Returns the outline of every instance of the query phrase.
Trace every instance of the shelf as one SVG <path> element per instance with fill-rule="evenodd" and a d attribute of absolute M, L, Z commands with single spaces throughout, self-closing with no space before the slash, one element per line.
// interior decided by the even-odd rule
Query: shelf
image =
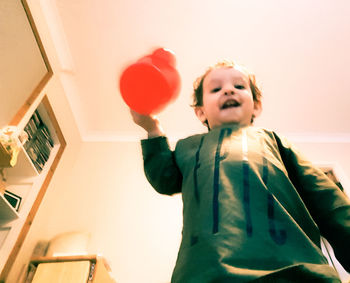
<path fill-rule="evenodd" d="M 2 226 L 18 218 L 19 218 L 19 214 L 17 212 L 5 198 L 4 195 L 0 194 L 0 225 Z"/>
<path fill-rule="evenodd" d="M 23 130 L 28 134 L 28 141 L 24 145 L 24 151 L 28 156 L 33 166 L 39 174 L 40 174 L 46 165 L 51 154 L 53 147 L 59 143 L 56 133 L 56 129 L 54 127 L 50 118 L 50 115 L 47 110 L 44 103 L 42 101 L 32 115 Z"/>
<path fill-rule="evenodd" d="M 29 230 L 35 215 L 44 197 L 49 184 L 65 148 L 66 143 L 55 115 L 47 96 L 43 96 L 38 104 L 33 105 L 29 111 L 31 115 L 26 115 L 18 127 L 24 130 L 26 126 L 30 124 L 29 130 L 32 138 L 32 143 L 22 147 L 18 155 L 17 162 L 13 167 L 5 168 L 6 188 L 7 191 L 21 198 L 21 202 L 17 210 L 6 200 L 4 196 L 0 196 L 0 237 L 3 243 L 0 248 L 0 282 L 6 279 L 13 263 Z M 40 149 L 39 154 L 45 150 L 45 156 L 37 164 L 41 168 L 37 168 L 25 148 L 34 150 Z M 45 138 L 49 136 L 48 141 L 49 145 L 45 143 Z M 36 135 L 42 133 L 45 137 Z M 35 132 L 35 130 L 44 132 Z M 36 122 L 35 126 L 32 122 Z M 43 127 L 47 127 L 46 131 Z"/>

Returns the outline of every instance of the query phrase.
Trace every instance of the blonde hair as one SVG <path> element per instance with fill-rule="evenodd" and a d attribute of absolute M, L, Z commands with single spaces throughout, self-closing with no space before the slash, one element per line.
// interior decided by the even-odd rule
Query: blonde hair
<path fill-rule="evenodd" d="M 193 86 L 194 91 L 192 99 L 193 99 L 192 107 L 203 106 L 203 82 L 205 78 L 212 70 L 221 68 L 230 67 L 237 69 L 243 73 L 247 76 L 249 80 L 249 84 L 253 97 L 254 102 L 261 103 L 261 99 L 262 95 L 261 91 L 257 85 L 255 75 L 249 72 L 244 66 L 237 64 L 233 61 L 223 60 L 218 62 L 214 65 L 209 67 L 204 74 L 199 77 L 194 81 Z"/>

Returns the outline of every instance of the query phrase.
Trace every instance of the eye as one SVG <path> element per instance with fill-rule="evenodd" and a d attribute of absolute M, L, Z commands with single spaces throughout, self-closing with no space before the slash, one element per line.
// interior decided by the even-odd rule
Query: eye
<path fill-rule="evenodd" d="M 235 85 L 235 88 L 240 89 L 244 89 L 245 88 L 244 85 Z"/>
<path fill-rule="evenodd" d="M 217 87 L 211 90 L 212 93 L 217 92 L 221 90 L 221 87 Z"/>

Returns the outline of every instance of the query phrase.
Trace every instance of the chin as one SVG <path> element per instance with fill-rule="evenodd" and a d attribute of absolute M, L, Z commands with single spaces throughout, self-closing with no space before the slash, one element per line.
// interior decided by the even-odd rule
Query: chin
<path fill-rule="evenodd" d="M 245 127 L 251 125 L 251 123 L 248 123 L 240 121 L 232 120 L 234 121 L 230 120 L 232 121 L 228 121 L 221 124 L 224 125 L 234 125 L 242 127 Z"/>

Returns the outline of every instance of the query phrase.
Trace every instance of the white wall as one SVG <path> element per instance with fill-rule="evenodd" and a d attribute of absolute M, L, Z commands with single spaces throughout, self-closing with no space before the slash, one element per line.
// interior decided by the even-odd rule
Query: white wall
<path fill-rule="evenodd" d="M 76 219 L 66 222 L 59 214 L 55 214 L 55 222 L 60 223 L 63 229 L 75 229 L 79 227 L 92 232 L 91 252 L 101 252 L 110 261 L 115 278 L 120 282 L 169 282 L 177 251 L 180 238 L 181 226 L 181 214 L 182 210 L 180 196 L 172 198 L 157 194 L 146 181 L 143 174 L 140 146 L 138 142 L 120 143 L 85 143 L 82 147 L 78 161 L 72 171 L 72 178 L 68 186 L 73 198 L 67 196 L 62 202 L 72 215 L 76 215 Z M 80 197 L 82 203 L 77 211 L 75 207 L 76 202 Z"/>
<path fill-rule="evenodd" d="M 143 175 L 140 147 L 138 142 L 116 142 L 114 143 L 83 143 L 78 156 L 76 163 L 62 165 L 51 185 L 49 190 L 33 224 L 25 249 L 29 250 L 33 249 L 34 240 L 49 239 L 60 233 L 68 231 L 82 231 L 91 233 L 91 240 L 89 248 L 90 253 L 100 253 L 104 255 L 112 267 L 112 273 L 118 282 L 169 282 L 173 266 L 174 266 L 181 234 L 182 214 L 181 196 L 170 197 L 158 195 L 146 181 Z M 16 271 L 12 271 L 10 282 L 16 282 L 15 275 Z"/>

